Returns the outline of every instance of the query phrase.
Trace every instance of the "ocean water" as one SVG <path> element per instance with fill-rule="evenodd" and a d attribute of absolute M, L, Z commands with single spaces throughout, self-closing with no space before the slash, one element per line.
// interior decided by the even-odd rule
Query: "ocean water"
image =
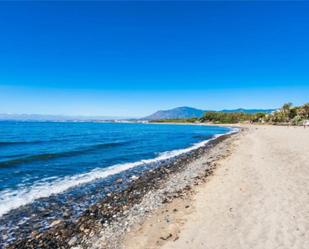
<path fill-rule="evenodd" d="M 89 186 L 96 182 L 101 182 L 111 176 L 142 165 L 146 165 L 176 156 L 189 151 L 202 145 L 208 140 L 215 136 L 229 132 L 230 128 L 220 127 L 188 125 L 149 124 L 115 123 L 57 122 L 0 122 L 0 217 L 13 210 L 51 196 L 63 195 L 69 191 L 80 194 L 83 188 L 89 192 Z M 74 188 L 80 189 L 74 192 Z"/>

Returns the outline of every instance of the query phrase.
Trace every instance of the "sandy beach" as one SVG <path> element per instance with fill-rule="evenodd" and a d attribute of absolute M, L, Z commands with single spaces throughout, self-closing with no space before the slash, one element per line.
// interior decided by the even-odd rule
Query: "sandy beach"
<path fill-rule="evenodd" d="M 260 249 L 287 248 L 303 249 L 308 248 L 309 236 L 309 128 L 260 125 L 241 125 L 240 132 L 219 136 L 200 147 L 169 160 L 164 160 L 154 168 L 145 171 L 139 175 L 136 170 L 121 178 L 115 178 L 110 187 L 118 191 L 109 191 L 105 198 L 91 206 L 76 221 L 56 220 L 49 229 L 40 233 L 31 232 L 30 236 L 20 238 L 4 248 L 12 249 L 21 248 L 35 249 L 40 248 L 104 249 L 201 249 L 223 249 L 256 248 Z M 122 188 L 124 179 L 132 179 Z"/>
<path fill-rule="evenodd" d="M 209 176 L 204 180 L 198 181 L 180 198 L 173 199 L 151 213 L 148 218 L 136 225 L 126 235 L 122 244 L 123 248 L 132 249 L 150 249 L 159 248 L 170 249 L 205 248 L 209 249 L 254 248 L 268 249 L 279 248 L 308 248 L 309 240 L 309 129 L 300 127 L 260 126 L 250 126 L 236 137 L 230 139 L 226 155 L 215 162 L 213 175 Z M 194 164 L 202 164 L 204 160 L 209 160 L 209 156 L 206 156 Z"/>

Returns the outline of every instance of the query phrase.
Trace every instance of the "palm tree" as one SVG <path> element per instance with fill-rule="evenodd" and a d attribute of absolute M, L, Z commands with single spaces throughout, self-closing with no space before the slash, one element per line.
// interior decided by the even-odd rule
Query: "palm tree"
<path fill-rule="evenodd" d="M 289 102 L 290 103 L 285 103 L 281 108 L 281 113 L 282 111 L 284 121 L 288 122 L 289 120 L 290 112 L 293 104 Z"/>
<path fill-rule="evenodd" d="M 302 107 L 301 107 L 303 111 L 304 115 L 305 118 L 309 118 L 309 103 L 304 104 Z"/>

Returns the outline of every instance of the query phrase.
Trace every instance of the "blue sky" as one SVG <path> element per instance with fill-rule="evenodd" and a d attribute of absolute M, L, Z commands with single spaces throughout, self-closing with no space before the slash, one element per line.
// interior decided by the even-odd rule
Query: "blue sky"
<path fill-rule="evenodd" d="M 89 115 L 142 116 L 157 110 L 186 105 L 206 109 L 243 108 L 270 108 L 277 107 L 288 100 L 298 105 L 309 101 L 309 2 L 174 2 L 0 2 L 0 113 L 24 113 Z"/>

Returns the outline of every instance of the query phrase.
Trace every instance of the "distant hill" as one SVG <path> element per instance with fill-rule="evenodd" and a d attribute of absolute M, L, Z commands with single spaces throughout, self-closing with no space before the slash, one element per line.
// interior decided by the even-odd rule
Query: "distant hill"
<path fill-rule="evenodd" d="M 197 118 L 202 117 L 205 112 L 210 111 L 208 110 L 203 110 L 190 107 L 178 107 L 173 109 L 165 110 L 160 110 L 150 115 L 143 118 L 141 119 L 146 120 L 151 120 L 170 119 L 191 118 Z M 233 109 L 229 110 L 225 109 L 218 112 L 224 112 L 228 113 L 235 112 L 240 112 L 252 114 L 260 112 L 266 113 L 270 113 L 274 111 L 276 109 L 247 109 L 240 108 L 236 109 Z"/>
<path fill-rule="evenodd" d="M 198 109 L 190 107 L 178 107 L 173 109 L 167 110 L 161 110 L 154 113 L 146 117 L 142 118 L 144 120 L 153 120 L 168 119 L 172 119 L 189 118 L 202 117 L 205 111 Z"/>

